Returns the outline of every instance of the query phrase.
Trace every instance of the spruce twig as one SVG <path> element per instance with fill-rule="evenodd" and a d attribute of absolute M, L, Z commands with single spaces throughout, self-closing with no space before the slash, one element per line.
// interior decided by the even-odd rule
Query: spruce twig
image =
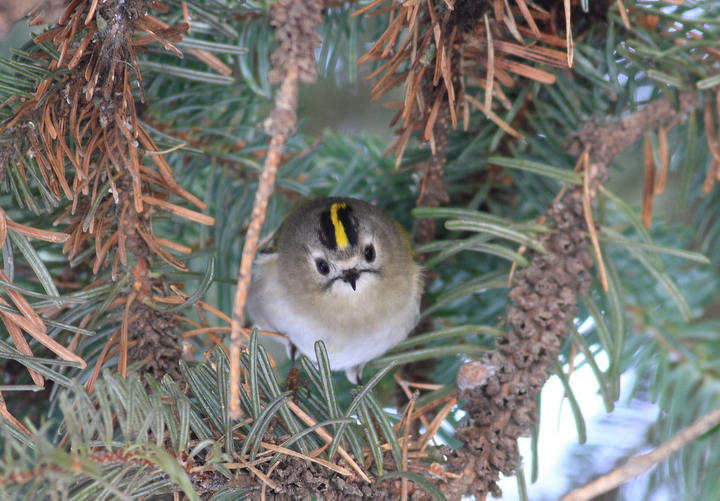
<path fill-rule="evenodd" d="M 268 76 L 271 83 L 282 82 L 275 101 L 275 107 L 265 123 L 265 129 L 271 139 L 261 174 L 244 243 L 232 316 L 230 356 L 231 364 L 230 414 L 233 419 L 239 419 L 242 415 L 240 404 L 240 355 L 243 348 L 242 329 L 244 322 L 244 309 L 251 280 L 252 266 L 258 247 L 260 232 L 264 223 L 269 199 L 274 187 L 274 182 L 285 141 L 295 130 L 297 123 L 296 111 L 299 80 L 309 84 L 315 81 L 317 73 L 313 51 L 318 42 L 315 27 L 322 21 L 321 10 L 323 6 L 322 1 L 282 0 L 273 5 L 271 25 L 275 27 L 280 46 L 271 57 L 273 68 Z"/>

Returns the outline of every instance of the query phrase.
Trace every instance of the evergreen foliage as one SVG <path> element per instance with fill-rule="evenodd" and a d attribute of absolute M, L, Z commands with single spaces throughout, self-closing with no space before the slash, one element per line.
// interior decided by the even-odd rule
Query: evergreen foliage
<path fill-rule="evenodd" d="M 397 109 L 395 140 L 330 132 L 314 138 L 299 131 L 286 140 L 260 239 L 265 242 L 295 202 L 309 196 L 353 196 L 385 208 L 410 230 L 427 276 L 421 321 L 414 335 L 368 366 L 365 385 L 357 389 L 331 370 L 323 345 L 317 344 L 318 366 L 302 358 L 299 369 L 308 386 L 284 391 L 287 364 L 277 365 L 262 345 L 264 335 L 248 328 L 241 361 L 241 420 L 230 419 L 228 342 L 238 266 L 269 142 L 278 134 L 268 117 L 276 82 L 286 82 L 279 67 L 314 45 L 312 18 L 296 20 L 306 31 L 299 42 L 280 14 L 302 0 L 267 2 L 216 0 L 74 0 L 58 19 L 0 63 L 0 240 L 2 247 L 0 356 L 2 360 L 0 499 L 157 499 L 450 499 L 499 493 L 498 475 L 523 474 L 515 439 L 537 433 L 539 391 L 551 373 L 563 380 L 581 439 L 585 435 L 583 414 L 568 382 L 573 366 L 589 364 L 608 413 L 620 398 L 646 395 L 662 409 L 646 440 L 656 446 L 717 406 L 720 191 L 718 5 L 710 0 L 655 2 L 455 0 L 324 2 L 317 70 L 343 85 L 358 80 L 358 60 L 370 68 L 374 100 L 399 87 L 405 96 L 387 106 Z M 720 448 L 713 432 L 693 441 L 654 471 L 648 489 L 668 488 L 682 499 L 712 500 L 717 497 Z M 639 208 L 604 186 L 619 167 L 644 173 L 643 205 Z M 620 377 L 632 370 L 639 380 L 632 395 L 620 395 Z M 675 199 L 668 214 L 653 214 L 653 205 L 666 192 Z M 312 80 L 314 69 L 298 63 L 303 82 Z M 535 473 L 541 457 L 524 458 Z M 30 25 L 44 25 L 37 12 Z"/>

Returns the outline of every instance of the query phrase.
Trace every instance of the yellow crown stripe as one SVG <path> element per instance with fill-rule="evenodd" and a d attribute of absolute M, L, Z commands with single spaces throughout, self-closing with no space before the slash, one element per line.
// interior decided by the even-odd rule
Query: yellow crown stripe
<path fill-rule="evenodd" d="M 344 203 L 336 203 L 331 206 L 330 210 L 331 220 L 334 227 L 335 233 L 335 239 L 339 248 L 345 248 L 349 244 L 349 240 L 345 229 L 343 224 L 339 218 L 338 211 L 344 209 L 348 206 Z"/>

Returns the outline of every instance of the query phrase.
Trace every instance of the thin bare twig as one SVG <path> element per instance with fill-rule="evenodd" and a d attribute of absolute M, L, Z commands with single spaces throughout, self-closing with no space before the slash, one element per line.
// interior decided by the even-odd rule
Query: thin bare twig
<path fill-rule="evenodd" d="M 399 471 L 407 471 L 408 449 L 408 445 L 411 438 L 411 430 L 409 420 L 418 397 L 419 397 L 419 391 L 415 390 L 415 391 L 410 398 L 410 401 L 403 414 L 398 431 L 398 437 L 403 427 L 405 432 L 405 438 L 402 443 L 402 452 L 401 463 L 399 466 Z M 402 478 L 401 483 L 401 501 L 408 501 L 408 482 L 406 478 Z"/>
<path fill-rule="evenodd" d="M 260 232 L 265 219 L 269 198 L 273 190 L 275 177 L 281 158 L 282 150 L 286 140 L 295 131 L 297 123 L 296 113 L 299 81 L 312 84 L 316 79 L 317 73 L 314 52 L 319 40 L 314 30 L 316 25 L 322 22 L 322 1 L 290 0 L 274 4 L 271 24 L 276 30 L 276 36 L 280 44 L 271 57 L 273 67 L 268 73 L 268 82 L 281 84 L 275 102 L 275 108 L 265 122 L 265 129 L 271 138 L 254 203 L 243 249 L 231 325 L 230 368 L 230 415 L 234 420 L 242 416 L 240 404 L 240 356 L 243 346 L 242 329 L 244 321 L 244 309 L 251 280 L 252 266 L 259 243 Z"/>
<path fill-rule="evenodd" d="M 704 415 L 649 453 L 631 458 L 625 464 L 569 493 L 562 497 L 559 501 L 585 501 L 593 499 L 619 486 L 629 479 L 636 477 L 648 471 L 657 464 L 709 431 L 720 423 L 720 406 L 712 411 Z"/>
<path fill-rule="evenodd" d="M 584 166 L 583 191 L 583 204 L 584 214 L 593 247 L 596 257 L 597 265 L 603 289 L 606 293 L 609 289 L 608 281 L 604 263 L 592 214 L 590 190 L 590 185 L 591 181 L 590 174 L 589 149 L 582 154 L 582 159 Z"/>
<path fill-rule="evenodd" d="M 240 404 L 240 356 L 243 345 L 242 329 L 244 322 L 244 310 L 251 279 L 252 265 L 256 255 L 261 230 L 264 223 L 269 199 L 273 191 L 275 178 L 281 158 L 282 149 L 289 134 L 287 129 L 278 127 L 271 141 L 260 178 L 242 253 L 237 289 L 233 308 L 230 353 L 231 366 L 230 373 L 230 414 L 233 419 L 239 419 L 242 415 Z M 298 83 L 298 67 L 289 67 L 276 100 L 276 111 L 294 114 L 297 105 Z"/>
<path fill-rule="evenodd" d="M 572 68 L 573 64 L 574 54 L 574 50 L 572 34 L 571 13 L 571 0 L 564 0 L 564 6 L 566 26 L 566 35 L 567 57 L 567 63 L 568 67 Z"/>
<path fill-rule="evenodd" d="M 490 22 L 487 13 L 485 13 L 484 18 L 486 30 L 487 42 L 487 55 L 488 61 L 485 94 L 485 101 L 484 105 L 487 111 L 490 111 L 492 107 L 492 97 L 494 80 L 495 66 L 494 46 L 493 44 L 492 31 L 490 27 Z"/>

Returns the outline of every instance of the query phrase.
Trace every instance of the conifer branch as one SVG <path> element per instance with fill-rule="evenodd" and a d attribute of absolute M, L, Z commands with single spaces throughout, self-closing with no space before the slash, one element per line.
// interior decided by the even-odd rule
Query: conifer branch
<path fill-rule="evenodd" d="M 244 322 L 244 308 L 251 281 L 252 267 L 258 247 L 260 232 L 264 223 L 269 199 L 274 187 L 275 178 L 281 159 L 282 150 L 286 140 L 295 130 L 297 123 L 297 106 L 298 82 L 312 83 L 316 80 L 317 72 L 313 48 L 319 43 L 314 29 L 322 20 L 321 11 L 323 6 L 322 1 L 282 0 L 273 5 L 271 25 L 276 29 L 276 36 L 280 45 L 271 58 L 273 68 L 267 77 L 271 83 L 282 82 L 276 98 L 275 107 L 265 123 L 265 129 L 271 139 L 259 181 L 249 225 L 245 237 L 232 316 L 230 356 L 231 364 L 230 414 L 233 419 L 239 419 L 242 415 L 240 404 L 240 355 L 243 348 L 242 330 Z"/>
<path fill-rule="evenodd" d="M 680 431 L 667 441 L 648 453 L 631 458 L 624 464 L 561 497 L 558 501 L 588 501 L 596 498 L 620 486 L 632 478 L 640 476 L 648 471 L 659 463 L 689 444 L 720 424 L 720 408 L 716 408 L 700 418 Z"/>

